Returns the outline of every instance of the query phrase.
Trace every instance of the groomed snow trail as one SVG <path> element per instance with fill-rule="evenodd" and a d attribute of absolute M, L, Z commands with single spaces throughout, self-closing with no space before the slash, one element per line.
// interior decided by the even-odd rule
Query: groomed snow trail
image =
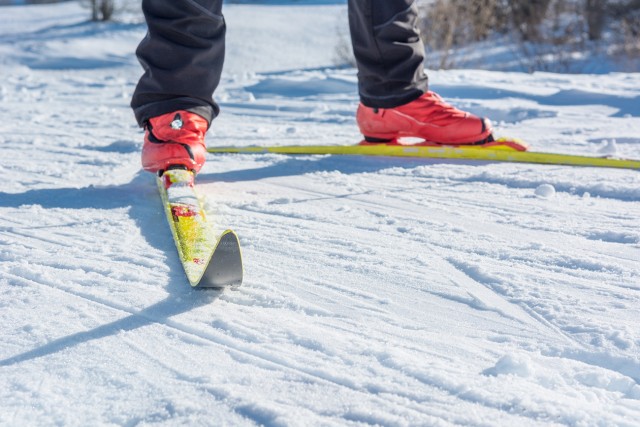
<path fill-rule="evenodd" d="M 0 425 L 479 425 L 601 425 L 636 426 L 640 421 L 640 178 L 638 171 L 361 157 L 250 155 L 211 155 L 197 182 L 217 226 L 233 228 L 240 235 L 246 266 L 244 285 L 233 291 L 191 291 L 181 270 L 152 176 L 139 170 L 140 132 L 127 105 L 140 71 L 132 52 L 146 29 L 138 22 L 95 25 L 84 22 L 86 11 L 69 2 L 57 5 L 2 7 L 0 22 L 0 181 L 0 416 Z M 355 70 L 332 67 L 335 25 L 343 25 L 345 5 L 226 5 L 230 44 L 228 67 L 217 97 L 223 109 L 208 138 L 209 145 L 355 143 L 359 137 L 353 115 L 358 102 Z M 459 71 L 429 72 L 433 89 L 463 108 L 494 118 L 501 133 L 527 139 L 537 150 L 595 155 L 606 152 L 640 159 L 640 74 L 570 75 Z"/>

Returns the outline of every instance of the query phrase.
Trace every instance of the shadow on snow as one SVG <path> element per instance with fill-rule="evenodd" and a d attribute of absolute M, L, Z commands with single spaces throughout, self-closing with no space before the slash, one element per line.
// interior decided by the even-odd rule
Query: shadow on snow
<path fill-rule="evenodd" d="M 140 172 L 130 183 L 118 186 L 30 190 L 23 193 L 0 193 L 0 207 L 17 208 L 24 205 L 39 205 L 46 209 L 109 209 L 129 208 L 129 214 L 139 227 L 143 236 L 150 245 L 166 253 L 174 253 L 175 249 L 155 187 L 152 175 Z M 92 301 L 117 310 L 128 312 L 128 317 L 88 330 L 57 339 L 47 344 L 0 361 L 0 366 L 8 366 L 50 355 L 84 343 L 156 323 L 168 324 L 171 317 L 214 301 L 220 296 L 221 290 L 191 290 L 177 257 L 170 256 L 167 261 L 170 271 L 166 289 L 169 294 L 167 298 L 140 311 L 135 310 L 97 298 Z M 82 293 L 72 293 L 82 298 Z"/>

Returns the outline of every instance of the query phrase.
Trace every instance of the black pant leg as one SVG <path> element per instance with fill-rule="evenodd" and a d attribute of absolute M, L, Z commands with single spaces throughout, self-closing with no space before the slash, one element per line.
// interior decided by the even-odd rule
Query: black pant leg
<path fill-rule="evenodd" d="M 139 124 L 143 125 L 149 118 L 181 109 L 194 112 L 204 117 L 210 122 L 219 112 L 219 108 L 213 100 L 213 92 L 219 83 L 224 59 L 226 26 L 222 13 L 222 0 L 142 0 L 142 7 L 148 27 L 148 33 L 138 47 L 136 53 L 144 71 L 132 98 L 131 105 Z"/>
<path fill-rule="evenodd" d="M 363 104 L 370 107 L 393 108 L 416 99 L 428 89 L 428 80 L 423 68 L 424 54 L 424 47 L 420 39 L 417 27 L 417 7 L 414 0 L 349 0 L 349 19 L 353 48 L 357 64 L 360 97 Z"/>

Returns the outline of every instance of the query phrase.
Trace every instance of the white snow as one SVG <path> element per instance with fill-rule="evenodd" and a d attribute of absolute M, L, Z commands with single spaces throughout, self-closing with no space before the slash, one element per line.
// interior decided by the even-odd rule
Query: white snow
<path fill-rule="evenodd" d="M 640 424 L 640 181 L 639 171 L 457 161 L 325 156 L 211 155 L 197 181 L 216 225 L 232 227 L 240 235 L 246 266 L 246 282 L 236 290 L 191 291 L 182 272 L 151 174 L 139 170 L 140 131 L 127 104 L 141 71 L 132 53 L 146 29 L 137 17 L 118 23 L 93 25 L 85 21 L 88 12 L 72 2 L 53 5 L 1 7 L 0 15 L 0 319 L 0 425 L 319 425 L 636 426 Z M 226 4 L 229 42 L 226 71 L 217 95 L 223 109 L 208 138 L 209 145 L 350 144 L 359 140 L 354 114 L 358 102 L 355 70 L 333 67 L 336 28 L 344 24 L 345 6 L 337 1 L 308 5 L 281 1 L 268 6 Z M 493 118 L 500 134 L 523 138 L 536 150 L 640 158 L 640 74 L 574 75 L 457 70 L 429 72 L 433 89 L 458 106 Z"/>

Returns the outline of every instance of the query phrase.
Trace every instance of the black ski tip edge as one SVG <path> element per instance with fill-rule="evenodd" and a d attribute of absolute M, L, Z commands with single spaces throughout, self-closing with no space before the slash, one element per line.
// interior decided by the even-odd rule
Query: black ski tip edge
<path fill-rule="evenodd" d="M 243 278 L 243 272 L 242 257 L 238 237 L 232 230 L 227 230 L 221 236 L 204 273 L 200 281 L 193 288 L 215 288 L 236 287 L 242 284 Z"/>

